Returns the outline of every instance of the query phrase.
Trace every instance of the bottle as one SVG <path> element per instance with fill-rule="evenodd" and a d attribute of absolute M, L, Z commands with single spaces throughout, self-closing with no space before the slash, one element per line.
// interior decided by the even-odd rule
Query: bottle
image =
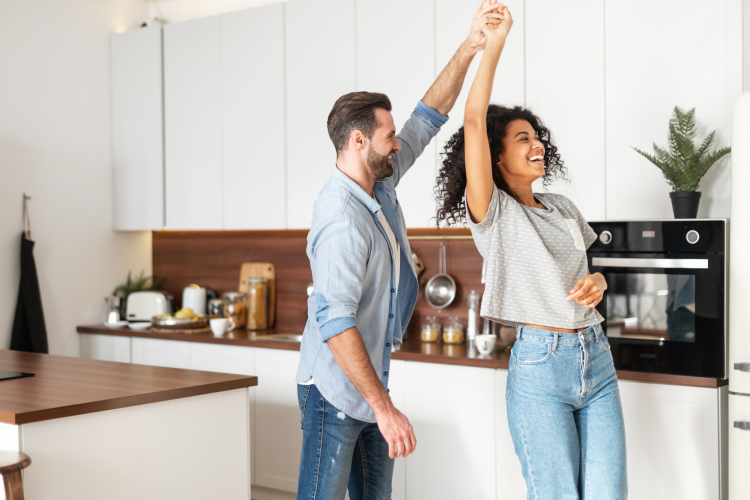
<path fill-rule="evenodd" d="M 467 326 L 467 338 L 470 343 L 474 341 L 476 337 L 477 333 L 477 312 L 479 297 L 475 290 L 472 290 L 469 295 L 467 300 L 469 306 Z"/>

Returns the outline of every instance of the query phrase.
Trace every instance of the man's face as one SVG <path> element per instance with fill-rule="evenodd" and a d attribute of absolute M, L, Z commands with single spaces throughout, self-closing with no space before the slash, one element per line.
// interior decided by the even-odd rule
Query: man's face
<path fill-rule="evenodd" d="M 390 112 L 383 109 L 379 108 L 375 110 L 375 115 L 378 125 L 372 136 L 368 146 L 366 162 L 371 173 L 375 179 L 380 179 L 393 176 L 392 155 L 401 150 L 397 140 L 393 118 Z"/>

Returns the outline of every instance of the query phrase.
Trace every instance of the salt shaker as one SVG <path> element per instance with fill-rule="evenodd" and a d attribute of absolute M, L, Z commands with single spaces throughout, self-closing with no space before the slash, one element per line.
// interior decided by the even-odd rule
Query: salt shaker
<path fill-rule="evenodd" d="M 477 334 L 477 311 L 479 299 L 479 295 L 473 289 L 469 295 L 467 300 L 469 306 L 467 326 L 467 338 L 470 343 L 474 341 Z"/>

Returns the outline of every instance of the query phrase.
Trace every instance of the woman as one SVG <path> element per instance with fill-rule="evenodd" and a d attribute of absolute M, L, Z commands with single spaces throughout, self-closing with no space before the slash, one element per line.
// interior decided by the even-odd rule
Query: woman
<path fill-rule="evenodd" d="M 494 74 L 513 19 L 505 6 L 497 4 L 503 19 L 499 25 L 486 25 L 483 30 L 487 40 L 481 63 L 468 97 L 463 127 L 449 140 L 438 181 L 440 204 L 437 220 L 452 224 L 464 218 L 470 227 L 478 249 L 487 262 L 487 283 L 481 312 L 482 316 L 517 328 L 517 340 L 511 353 L 506 392 L 508 419 L 515 450 L 521 462 L 529 499 L 625 499 L 627 492 L 624 425 L 617 381 L 609 344 L 599 324 L 604 320 L 595 309 L 607 286 L 602 274 L 588 274 L 586 250 L 597 237 L 572 202 L 562 195 L 532 193 L 532 183 L 541 177 L 545 183 L 566 173 L 549 131 L 533 113 L 520 107 L 508 108 L 489 104 Z"/>

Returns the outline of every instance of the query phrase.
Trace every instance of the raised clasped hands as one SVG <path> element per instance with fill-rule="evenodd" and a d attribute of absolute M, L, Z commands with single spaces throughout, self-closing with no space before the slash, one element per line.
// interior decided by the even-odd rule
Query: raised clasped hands
<path fill-rule="evenodd" d="M 496 1 L 498 0 L 489 0 L 489 6 L 482 9 L 480 4 L 481 13 L 487 12 L 486 15 L 489 21 L 479 26 L 483 37 L 481 42 L 483 49 L 488 43 L 503 44 L 513 24 L 513 20 L 507 6 Z M 475 15 L 475 22 L 478 20 Z"/>
<path fill-rule="evenodd" d="M 470 33 L 467 40 L 474 50 L 479 51 L 484 49 L 489 37 L 495 38 L 500 37 L 504 40 L 508 33 L 511 27 L 513 22 L 507 7 L 499 3 L 495 0 L 481 0 L 475 11 L 475 15 L 472 21 Z M 489 5 L 486 7 L 483 6 L 489 1 Z"/>
<path fill-rule="evenodd" d="M 607 284 L 604 276 L 600 273 L 586 275 L 578 281 L 566 300 L 567 301 L 575 300 L 577 304 L 593 309 L 603 298 L 603 293 L 607 288 Z"/>

